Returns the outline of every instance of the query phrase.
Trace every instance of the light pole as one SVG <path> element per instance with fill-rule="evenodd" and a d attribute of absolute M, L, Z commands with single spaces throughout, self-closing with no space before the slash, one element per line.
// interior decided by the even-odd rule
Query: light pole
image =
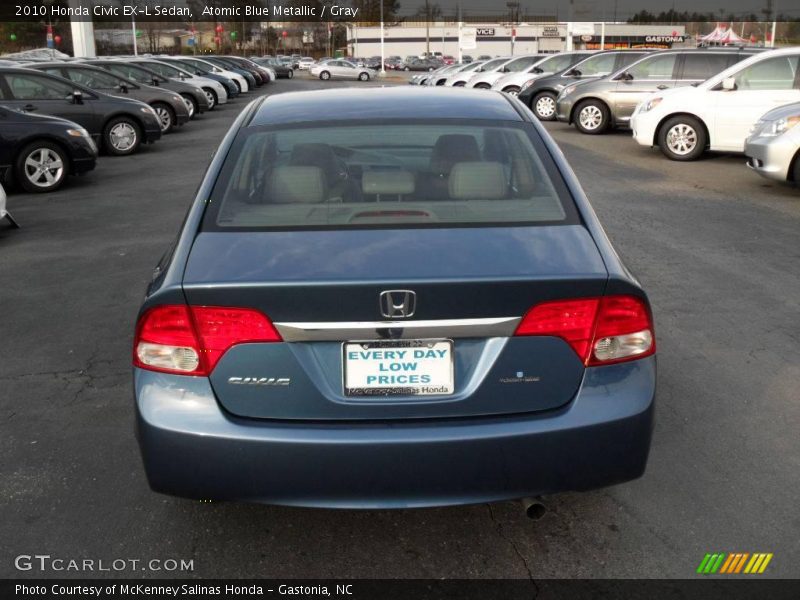
<path fill-rule="evenodd" d="M 515 55 L 514 54 L 514 50 L 516 33 L 516 24 L 518 20 L 518 12 L 520 3 L 516 1 L 509 1 L 506 5 L 509 9 L 510 13 L 511 25 L 512 30 L 511 37 L 511 56 Z"/>
<path fill-rule="evenodd" d="M 385 59 L 384 36 L 384 10 L 383 1 L 385 0 L 380 0 L 380 39 L 381 61 L 381 67 L 379 73 L 381 77 L 385 77 L 386 73 L 385 68 Z"/>

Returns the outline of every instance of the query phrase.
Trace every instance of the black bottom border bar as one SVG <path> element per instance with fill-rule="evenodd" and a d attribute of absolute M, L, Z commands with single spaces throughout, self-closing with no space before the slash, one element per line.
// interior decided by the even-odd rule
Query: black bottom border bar
<path fill-rule="evenodd" d="M 164 579 L 132 580 L 96 579 L 0 579 L 0 597 L 5 600 L 31 598 L 70 600 L 88 598 L 108 600 L 127 599 L 155 600 L 180 598 L 205 599 L 245 599 L 302 598 L 308 600 L 373 600 L 396 599 L 429 600 L 541 600 L 566 598 L 570 600 L 593 599 L 703 599 L 746 599 L 795 600 L 800 597 L 800 579 L 748 579 L 718 577 L 677 580 L 643 579 L 542 580 L 512 579 L 501 580 L 469 579 L 426 580 L 422 579 L 389 580 L 385 579 L 324 580 L 278 579 Z"/>

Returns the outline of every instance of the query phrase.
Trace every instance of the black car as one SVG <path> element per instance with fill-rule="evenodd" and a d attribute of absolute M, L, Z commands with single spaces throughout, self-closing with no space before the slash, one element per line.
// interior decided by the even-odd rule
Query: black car
<path fill-rule="evenodd" d="M 442 61 L 433 59 L 415 59 L 405 63 L 402 68 L 405 71 L 433 71 L 443 66 Z"/>
<path fill-rule="evenodd" d="M 150 85 L 163 88 L 177 93 L 183 98 L 189 112 L 191 119 L 209 109 L 209 103 L 204 90 L 195 85 L 166 78 L 142 65 L 134 64 L 119 60 L 107 59 L 88 60 L 88 64 L 94 65 L 109 71 L 118 76 L 126 78 L 145 85 Z"/>
<path fill-rule="evenodd" d="M 621 69 L 637 60 L 653 50 L 613 50 L 594 53 L 584 58 L 579 62 L 560 71 L 547 76 L 536 78 L 524 85 L 517 97 L 529 107 L 540 120 L 556 120 L 556 99 L 563 88 L 571 84 L 599 78 Z"/>
<path fill-rule="evenodd" d="M 241 68 L 251 71 L 257 78 L 261 78 L 262 85 L 269 83 L 271 79 L 266 68 L 253 62 L 253 61 L 237 56 L 224 56 L 224 58 Z"/>
<path fill-rule="evenodd" d="M 157 141 L 162 135 L 160 122 L 154 110 L 148 105 L 137 100 L 109 95 L 68 80 L 31 69 L 2 67 L 0 71 L 0 104 L 30 112 L 53 115 L 76 122 L 88 131 L 100 144 L 105 151 L 113 155 L 129 155 L 137 151 L 142 142 L 149 143 Z"/>
<path fill-rule="evenodd" d="M 11 174 L 27 192 L 51 192 L 61 187 L 68 175 L 79 175 L 94 169 L 98 152 L 96 145 L 87 131 L 78 124 L 68 120 L 46 115 L 37 115 L 11 109 L 0 104 L 0 178 L 5 179 Z"/>
<path fill-rule="evenodd" d="M 240 75 L 246 79 L 248 84 L 248 91 L 251 91 L 259 85 L 259 81 L 252 72 L 241 67 L 231 62 L 229 62 L 218 57 L 203 55 L 202 60 L 211 64 L 221 69 L 230 71 Z"/>
<path fill-rule="evenodd" d="M 269 67 L 274 70 L 278 78 L 286 78 L 291 79 L 294 75 L 294 69 L 288 64 L 274 58 L 260 58 L 252 60 L 257 64 Z"/>
<path fill-rule="evenodd" d="M 239 95 L 239 88 L 232 79 L 223 75 L 211 72 L 211 67 L 204 69 L 199 66 L 200 63 L 188 61 L 180 57 L 159 57 L 159 61 L 169 64 L 186 71 L 195 76 L 202 77 L 216 81 L 224 86 L 230 100 Z"/>
<path fill-rule="evenodd" d="M 182 97 L 174 92 L 148 85 L 138 84 L 131 80 L 126 79 L 95 66 L 73 62 L 50 62 L 31 64 L 27 67 L 61 77 L 110 95 L 125 95 L 148 104 L 153 108 L 159 117 L 162 133 L 169 133 L 174 127 L 183 125 L 189 121 L 189 111 Z"/>

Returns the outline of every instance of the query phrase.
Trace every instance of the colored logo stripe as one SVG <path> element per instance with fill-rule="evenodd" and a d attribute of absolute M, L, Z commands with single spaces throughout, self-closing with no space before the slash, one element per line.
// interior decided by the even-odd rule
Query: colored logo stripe
<path fill-rule="evenodd" d="M 773 553 L 732 553 L 728 554 L 724 553 L 707 553 L 704 557 L 697 569 L 697 574 L 714 574 L 718 572 L 721 574 L 737 574 L 741 573 L 750 574 L 762 574 L 773 557 Z"/>

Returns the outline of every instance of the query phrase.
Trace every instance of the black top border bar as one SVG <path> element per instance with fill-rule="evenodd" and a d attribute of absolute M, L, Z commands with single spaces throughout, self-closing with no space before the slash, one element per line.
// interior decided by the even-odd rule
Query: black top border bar
<path fill-rule="evenodd" d="M 427 3 L 423 0 L 383 0 L 383 21 L 388 27 L 403 22 L 443 21 L 448 22 L 520 24 L 550 22 L 627 22 L 650 23 L 796 21 L 800 20 L 800 2 L 766 3 L 762 0 L 727 0 L 722 10 L 701 12 L 695 0 L 674 0 L 668 6 L 661 0 L 618 0 L 612 1 L 574 0 L 567 2 L 554 2 L 550 0 L 528 0 L 504 3 L 493 0 L 439 0 Z M 246 22 L 333 22 L 365 24 L 378 24 L 381 20 L 381 0 L 1 0 L 0 5 L 0 22 L 61 22 L 72 19 L 104 23 L 137 21 L 146 22 L 203 23 Z"/>

